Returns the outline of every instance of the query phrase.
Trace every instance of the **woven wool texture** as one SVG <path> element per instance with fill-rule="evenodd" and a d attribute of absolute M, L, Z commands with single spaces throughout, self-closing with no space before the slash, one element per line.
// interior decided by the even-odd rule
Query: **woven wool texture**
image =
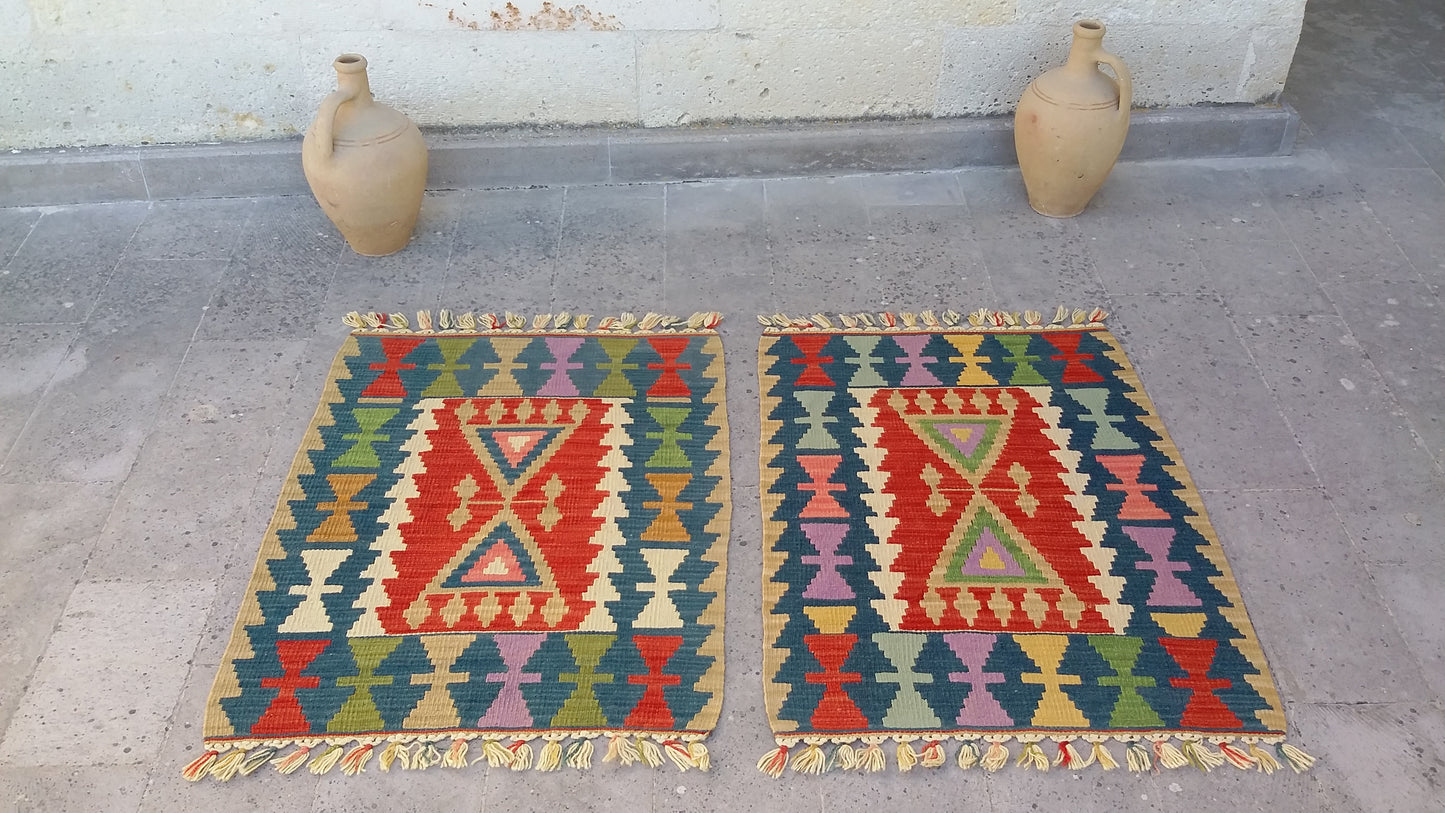
<path fill-rule="evenodd" d="M 716 723 L 721 700 L 723 591 L 730 505 L 721 345 L 711 330 L 508 330 L 504 322 L 489 332 L 358 330 L 344 342 L 282 494 L 208 703 L 204 732 L 208 748 L 223 754 L 295 746 L 316 756 L 339 746 L 355 749 L 342 768 L 363 764 L 372 746 L 405 745 L 420 763 L 432 745 L 462 765 L 468 740 L 496 763 L 530 751 L 528 740 L 572 746 L 593 737 L 626 738 L 625 756 L 659 753 L 697 765 L 698 743 Z"/>
<path fill-rule="evenodd" d="M 1118 342 L 1102 325 L 1085 320 L 1070 327 L 775 329 L 761 339 L 761 488 L 764 522 L 765 691 L 768 713 L 784 759 L 789 745 L 917 743 L 939 762 L 941 741 L 962 740 L 961 766 L 995 743 L 1023 743 L 1022 761 L 1089 758 L 1091 745 L 1114 739 L 1170 758 L 1178 741 L 1189 761 L 1239 756 L 1239 768 L 1256 764 L 1242 748 L 1280 740 L 1286 728 L 1280 699 L 1224 556 L 1189 474 Z"/>

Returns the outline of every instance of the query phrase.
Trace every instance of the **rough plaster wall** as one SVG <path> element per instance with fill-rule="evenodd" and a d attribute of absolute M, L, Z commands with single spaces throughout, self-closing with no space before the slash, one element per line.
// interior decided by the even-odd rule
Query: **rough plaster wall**
<path fill-rule="evenodd" d="M 979 115 L 1009 112 L 1030 78 L 1065 58 L 1071 24 L 1084 10 L 1110 27 L 1105 45 L 1126 60 L 1135 75 L 1136 107 L 1271 101 L 1280 93 L 1298 38 L 1305 0 L 1097 0 L 1083 7 L 1055 0 L 590 0 L 583 4 L 537 0 L 0 0 L 0 148 L 234 140 L 284 136 L 304 132 L 321 98 L 335 86 L 330 60 L 348 50 L 368 56 L 375 95 L 424 125 L 585 124 L 673 125 L 713 121 Z"/>

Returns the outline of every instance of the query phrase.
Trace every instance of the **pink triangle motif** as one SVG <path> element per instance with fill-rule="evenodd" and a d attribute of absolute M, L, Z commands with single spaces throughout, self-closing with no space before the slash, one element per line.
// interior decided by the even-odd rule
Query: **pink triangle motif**
<path fill-rule="evenodd" d="M 493 430 L 491 434 L 493 441 L 512 467 L 517 467 L 547 434 L 546 430 L 519 430 Z"/>
<path fill-rule="evenodd" d="M 526 580 L 526 575 L 515 555 L 504 541 L 497 541 L 486 553 L 481 556 L 461 580 L 466 583 L 501 583 L 522 582 Z"/>

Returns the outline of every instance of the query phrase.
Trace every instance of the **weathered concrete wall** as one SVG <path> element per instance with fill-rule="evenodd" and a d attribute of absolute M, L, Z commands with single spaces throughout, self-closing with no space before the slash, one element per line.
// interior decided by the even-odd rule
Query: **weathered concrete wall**
<path fill-rule="evenodd" d="M 1132 67 L 1139 107 L 1270 101 L 1280 93 L 1298 37 L 1305 0 L 1099 0 L 1083 6 L 1051 0 L 625 0 L 547 3 L 540 0 L 0 0 L 0 147 L 162 143 L 278 137 L 302 132 L 335 79 L 329 65 L 336 54 L 353 50 L 368 56 L 375 95 L 426 125 L 605 124 L 663 126 L 714 121 L 960 116 L 1008 112 L 1031 77 L 1064 59 L 1073 19 L 1095 16 L 1110 28 L 1105 43 Z"/>

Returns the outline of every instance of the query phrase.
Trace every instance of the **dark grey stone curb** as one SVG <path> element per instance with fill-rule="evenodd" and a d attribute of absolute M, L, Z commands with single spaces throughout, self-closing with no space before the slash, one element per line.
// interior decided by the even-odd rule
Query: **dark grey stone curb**
<path fill-rule="evenodd" d="M 868 172 L 920 171 L 1015 164 L 1011 117 L 655 129 L 581 129 L 550 132 L 503 130 L 426 132 L 430 153 L 429 189 L 449 189 L 678 181 L 714 178 L 803 176 Z M 0 155 L 0 206 L 33 206 L 159 199 L 309 194 L 299 161 L 300 139 L 274 141 L 124 148 L 78 148 L 19 152 Z M 1121 160 L 1149 160 L 1279 156 L 1291 153 L 1300 119 L 1289 106 L 1218 106 L 1135 112 Z"/>

